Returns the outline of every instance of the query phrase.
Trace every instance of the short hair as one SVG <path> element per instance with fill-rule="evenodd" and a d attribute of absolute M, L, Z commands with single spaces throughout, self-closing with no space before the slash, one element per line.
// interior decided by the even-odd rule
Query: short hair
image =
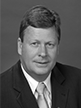
<path fill-rule="evenodd" d="M 59 42 L 60 40 L 61 34 L 60 25 L 61 21 L 60 23 L 60 18 L 58 14 L 57 12 L 56 14 L 56 12 L 46 8 L 46 7 L 40 5 L 36 5 L 38 6 L 33 7 L 29 10 L 27 11 L 23 17 L 20 25 L 19 36 L 20 37 L 22 42 L 23 42 L 24 30 L 29 26 L 31 26 L 37 28 L 49 28 L 54 26 L 56 30 L 56 32 L 57 32 L 59 36 L 58 37 Z"/>

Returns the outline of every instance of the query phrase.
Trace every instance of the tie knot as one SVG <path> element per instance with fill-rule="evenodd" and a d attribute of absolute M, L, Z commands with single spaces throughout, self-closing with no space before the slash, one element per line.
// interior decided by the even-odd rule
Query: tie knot
<path fill-rule="evenodd" d="M 37 91 L 40 95 L 44 93 L 45 85 L 44 83 L 39 83 L 37 87 Z"/>

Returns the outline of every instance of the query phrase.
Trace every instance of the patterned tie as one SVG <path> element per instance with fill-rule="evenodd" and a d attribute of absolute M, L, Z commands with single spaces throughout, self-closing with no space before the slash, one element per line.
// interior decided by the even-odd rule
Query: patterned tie
<path fill-rule="evenodd" d="M 39 83 L 37 87 L 38 99 L 37 100 L 39 107 L 40 108 L 49 108 L 47 100 L 45 97 L 45 93 L 44 95 L 45 91 L 44 93 L 46 87 L 44 83 Z"/>

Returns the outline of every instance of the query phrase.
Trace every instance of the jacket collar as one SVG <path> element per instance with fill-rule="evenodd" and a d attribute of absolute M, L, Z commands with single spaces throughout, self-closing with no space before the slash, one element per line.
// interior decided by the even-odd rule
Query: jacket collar
<path fill-rule="evenodd" d="M 69 89 L 64 86 L 64 84 L 66 80 L 65 78 L 57 66 L 58 63 L 57 63 L 52 72 L 51 80 L 52 86 L 52 108 L 65 108 L 66 107 L 67 99 L 69 91 Z"/>
<path fill-rule="evenodd" d="M 22 108 L 35 108 L 33 107 L 37 108 L 38 108 L 38 107 L 35 97 L 33 95 L 28 83 L 23 73 L 20 65 L 20 61 L 14 66 L 13 71 L 13 86 L 16 96 L 16 98 L 21 107 Z"/>

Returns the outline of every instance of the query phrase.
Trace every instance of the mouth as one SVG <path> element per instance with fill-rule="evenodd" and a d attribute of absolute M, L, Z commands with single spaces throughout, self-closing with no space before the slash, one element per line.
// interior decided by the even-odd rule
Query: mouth
<path fill-rule="evenodd" d="M 40 67 L 46 67 L 47 66 L 49 62 L 48 61 L 42 62 L 35 61 L 36 65 Z"/>
<path fill-rule="evenodd" d="M 49 62 L 38 62 L 36 63 L 43 64 L 47 64 Z"/>

